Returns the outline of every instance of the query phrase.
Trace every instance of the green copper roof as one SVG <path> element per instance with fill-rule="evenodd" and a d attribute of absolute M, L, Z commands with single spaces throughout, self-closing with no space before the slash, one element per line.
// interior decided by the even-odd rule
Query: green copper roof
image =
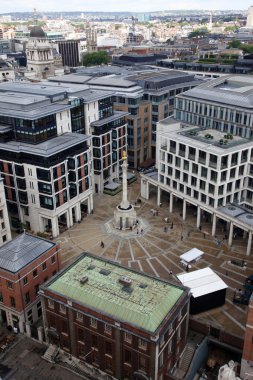
<path fill-rule="evenodd" d="M 87 255 L 80 259 L 49 284 L 47 288 L 88 307 L 89 308 L 110 316 L 117 320 L 125 322 L 150 332 L 154 333 L 172 308 L 184 292 L 184 288 L 179 286 L 173 285 L 166 282 L 128 269 L 102 259 Z M 131 279 L 131 285 L 125 286 L 118 281 L 122 276 Z M 82 284 L 79 279 L 88 277 L 88 281 Z"/>

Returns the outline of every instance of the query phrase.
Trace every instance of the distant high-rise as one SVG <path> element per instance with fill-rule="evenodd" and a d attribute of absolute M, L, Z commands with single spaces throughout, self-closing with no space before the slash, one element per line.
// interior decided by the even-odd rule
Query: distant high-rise
<path fill-rule="evenodd" d="M 57 41 L 59 52 L 60 53 L 62 57 L 62 61 L 64 66 L 75 67 L 79 65 L 79 56 L 80 40 L 65 40 L 63 41 Z"/>
<path fill-rule="evenodd" d="M 248 10 L 247 19 L 246 27 L 251 27 L 249 28 L 253 27 L 253 6 L 250 6 Z"/>

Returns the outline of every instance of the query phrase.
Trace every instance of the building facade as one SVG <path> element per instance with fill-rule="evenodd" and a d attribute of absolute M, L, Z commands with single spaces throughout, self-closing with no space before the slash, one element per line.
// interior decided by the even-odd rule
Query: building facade
<path fill-rule="evenodd" d="M 0 247 L 7 242 L 11 240 L 11 233 L 9 219 L 5 193 L 3 179 L 0 179 Z"/>
<path fill-rule="evenodd" d="M 0 313 L 1 321 L 13 327 L 19 328 L 20 332 L 24 332 L 25 325 L 30 325 L 37 321 L 42 315 L 42 309 L 40 297 L 38 293 L 40 285 L 41 285 L 57 273 L 61 267 L 61 263 L 59 250 L 59 246 L 54 243 L 38 237 L 24 233 L 0 248 L 0 258 L 1 262 L 0 269 Z"/>
<path fill-rule="evenodd" d="M 197 227 L 201 226 L 202 220 L 212 218 L 212 235 L 215 236 L 218 220 L 222 223 L 225 236 L 230 246 L 236 236 L 242 236 L 247 239 L 247 255 L 251 255 L 253 226 L 252 221 L 252 163 L 252 113 L 250 101 L 250 94 L 253 89 L 251 78 L 240 77 L 228 78 L 213 81 L 180 95 L 176 99 L 175 114 L 177 121 L 171 118 L 166 119 L 158 124 L 157 159 L 157 173 L 143 175 L 141 192 L 143 197 L 149 197 L 149 185 L 154 184 L 158 190 L 157 201 L 160 205 L 162 190 L 169 195 L 170 203 L 170 212 L 172 212 L 174 200 L 181 200 L 183 221 L 187 216 L 187 206 L 196 207 Z"/>
<path fill-rule="evenodd" d="M 62 58 L 62 62 L 64 66 L 72 67 L 76 67 L 80 65 L 79 64 L 80 60 L 79 61 L 80 40 L 61 40 L 56 42 L 57 43 L 59 52 Z"/>
<path fill-rule="evenodd" d="M 112 262 L 86 254 L 46 285 L 41 287 L 40 293 L 43 300 L 43 309 L 44 325 L 48 342 L 57 345 L 66 352 L 93 366 L 108 378 L 117 379 L 165 379 L 176 367 L 185 346 L 188 328 L 188 318 L 189 292 L 183 287 L 123 267 Z"/>

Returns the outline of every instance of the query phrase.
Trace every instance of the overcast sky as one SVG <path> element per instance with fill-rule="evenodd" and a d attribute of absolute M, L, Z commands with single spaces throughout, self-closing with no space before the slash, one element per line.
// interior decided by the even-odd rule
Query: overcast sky
<path fill-rule="evenodd" d="M 35 7 L 39 12 L 52 11 L 78 11 L 82 12 L 89 11 L 119 11 L 142 12 L 146 12 L 163 10 L 178 9 L 237 9 L 246 10 L 251 5 L 253 5 L 253 1 L 243 0 L 239 2 L 236 0 L 194 0 L 190 1 L 182 0 L 172 1 L 158 0 L 154 1 L 148 0 L 130 0 L 126 1 L 106 0 L 88 0 L 84 1 L 76 0 L 44 0 L 40 1 L 36 0 L 0 0 L 0 14 L 5 13 L 19 11 L 32 11 Z"/>

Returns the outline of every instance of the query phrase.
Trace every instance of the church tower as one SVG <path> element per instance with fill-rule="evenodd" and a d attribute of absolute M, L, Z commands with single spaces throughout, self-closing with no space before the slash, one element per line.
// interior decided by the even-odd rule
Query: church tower
<path fill-rule="evenodd" d="M 31 29 L 29 41 L 26 48 L 27 62 L 27 67 L 28 71 L 33 72 L 36 79 L 45 79 L 49 76 L 54 76 L 54 60 L 52 47 L 50 43 L 47 39 L 45 34 L 41 27 L 35 26 Z"/>

